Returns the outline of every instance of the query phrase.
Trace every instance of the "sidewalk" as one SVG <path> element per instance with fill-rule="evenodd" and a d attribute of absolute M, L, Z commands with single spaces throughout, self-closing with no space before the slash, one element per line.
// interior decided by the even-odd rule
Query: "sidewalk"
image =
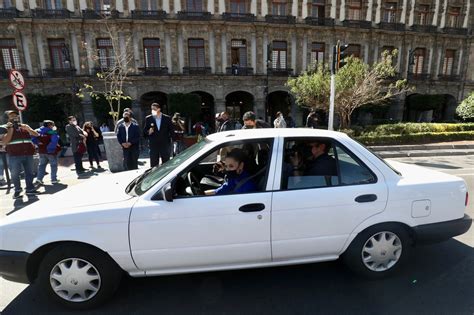
<path fill-rule="evenodd" d="M 411 157 L 422 157 L 443 156 L 466 155 L 474 155 L 474 140 L 470 141 L 465 141 L 447 142 L 416 145 L 397 145 L 375 146 L 370 146 L 369 148 L 384 158 Z"/>

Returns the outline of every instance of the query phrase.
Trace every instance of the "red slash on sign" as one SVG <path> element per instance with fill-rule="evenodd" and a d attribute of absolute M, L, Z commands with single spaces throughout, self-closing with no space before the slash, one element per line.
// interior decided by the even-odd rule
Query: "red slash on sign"
<path fill-rule="evenodd" d="M 15 91 L 12 96 L 13 98 L 13 103 L 15 106 L 19 111 L 23 111 L 26 110 L 27 106 L 27 99 L 25 95 L 21 92 L 19 91 Z"/>
<path fill-rule="evenodd" d="M 23 75 L 19 71 L 12 69 L 9 74 L 10 85 L 16 90 L 20 91 L 24 89 L 25 87 L 25 81 Z"/>

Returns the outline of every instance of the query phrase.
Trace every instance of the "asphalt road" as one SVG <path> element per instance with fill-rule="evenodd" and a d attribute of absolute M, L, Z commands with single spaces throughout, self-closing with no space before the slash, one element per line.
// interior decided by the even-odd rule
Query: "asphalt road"
<path fill-rule="evenodd" d="M 443 243 L 417 248 L 406 265 L 392 278 L 375 281 L 369 281 L 355 277 L 339 262 L 322 263 L 297 266 L 170 276 L 145 279 L 124 278 L 118 293 L 110 302 L 99 309 L 81 314 L 194 314 L 204 313 L 225 314 L 431 314 L 474 314 L 474 227 L 467 234 Z M 35 285 L 26 286 L 0 280 L 0 310 L 5 314 L 75 314 L 45 300 Z M 470 200 L 467 212 L 474 218 L 474 156 L 451 156 L 432 158 L 401 158 L 396 160 L 420 165 L 465 178 L 469 186 Z"/>

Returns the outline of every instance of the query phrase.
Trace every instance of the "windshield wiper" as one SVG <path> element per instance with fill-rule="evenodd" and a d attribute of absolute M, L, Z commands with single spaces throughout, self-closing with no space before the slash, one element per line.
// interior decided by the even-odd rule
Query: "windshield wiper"
<path fill-rule="evenodd" d="M 127 194 L 130 193 L 130 192 L 142 178 L 148 174 L 154 168 L 150 168 L 147 170 L 142 174 L 137 177 L 131 182 L 128 184 L 125 190 L 125 191 Z"/>

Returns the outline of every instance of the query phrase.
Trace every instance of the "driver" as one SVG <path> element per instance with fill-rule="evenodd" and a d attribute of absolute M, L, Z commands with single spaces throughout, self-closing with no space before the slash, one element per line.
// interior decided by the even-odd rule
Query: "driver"
<path fill-rule="evenodd" d="M 238 148 L 234 148 L 226 155 L 225 162 L 225 175 L 226 173 L 224 184 L 220 187 L 216 189 L 210 190 L 205 191 L 205 195 L 221 195 L 237 193 L 246 193 L 256 191 L 257 187 L 250 177 L 245 165 L 246 156 L 243 150 Z"/>

